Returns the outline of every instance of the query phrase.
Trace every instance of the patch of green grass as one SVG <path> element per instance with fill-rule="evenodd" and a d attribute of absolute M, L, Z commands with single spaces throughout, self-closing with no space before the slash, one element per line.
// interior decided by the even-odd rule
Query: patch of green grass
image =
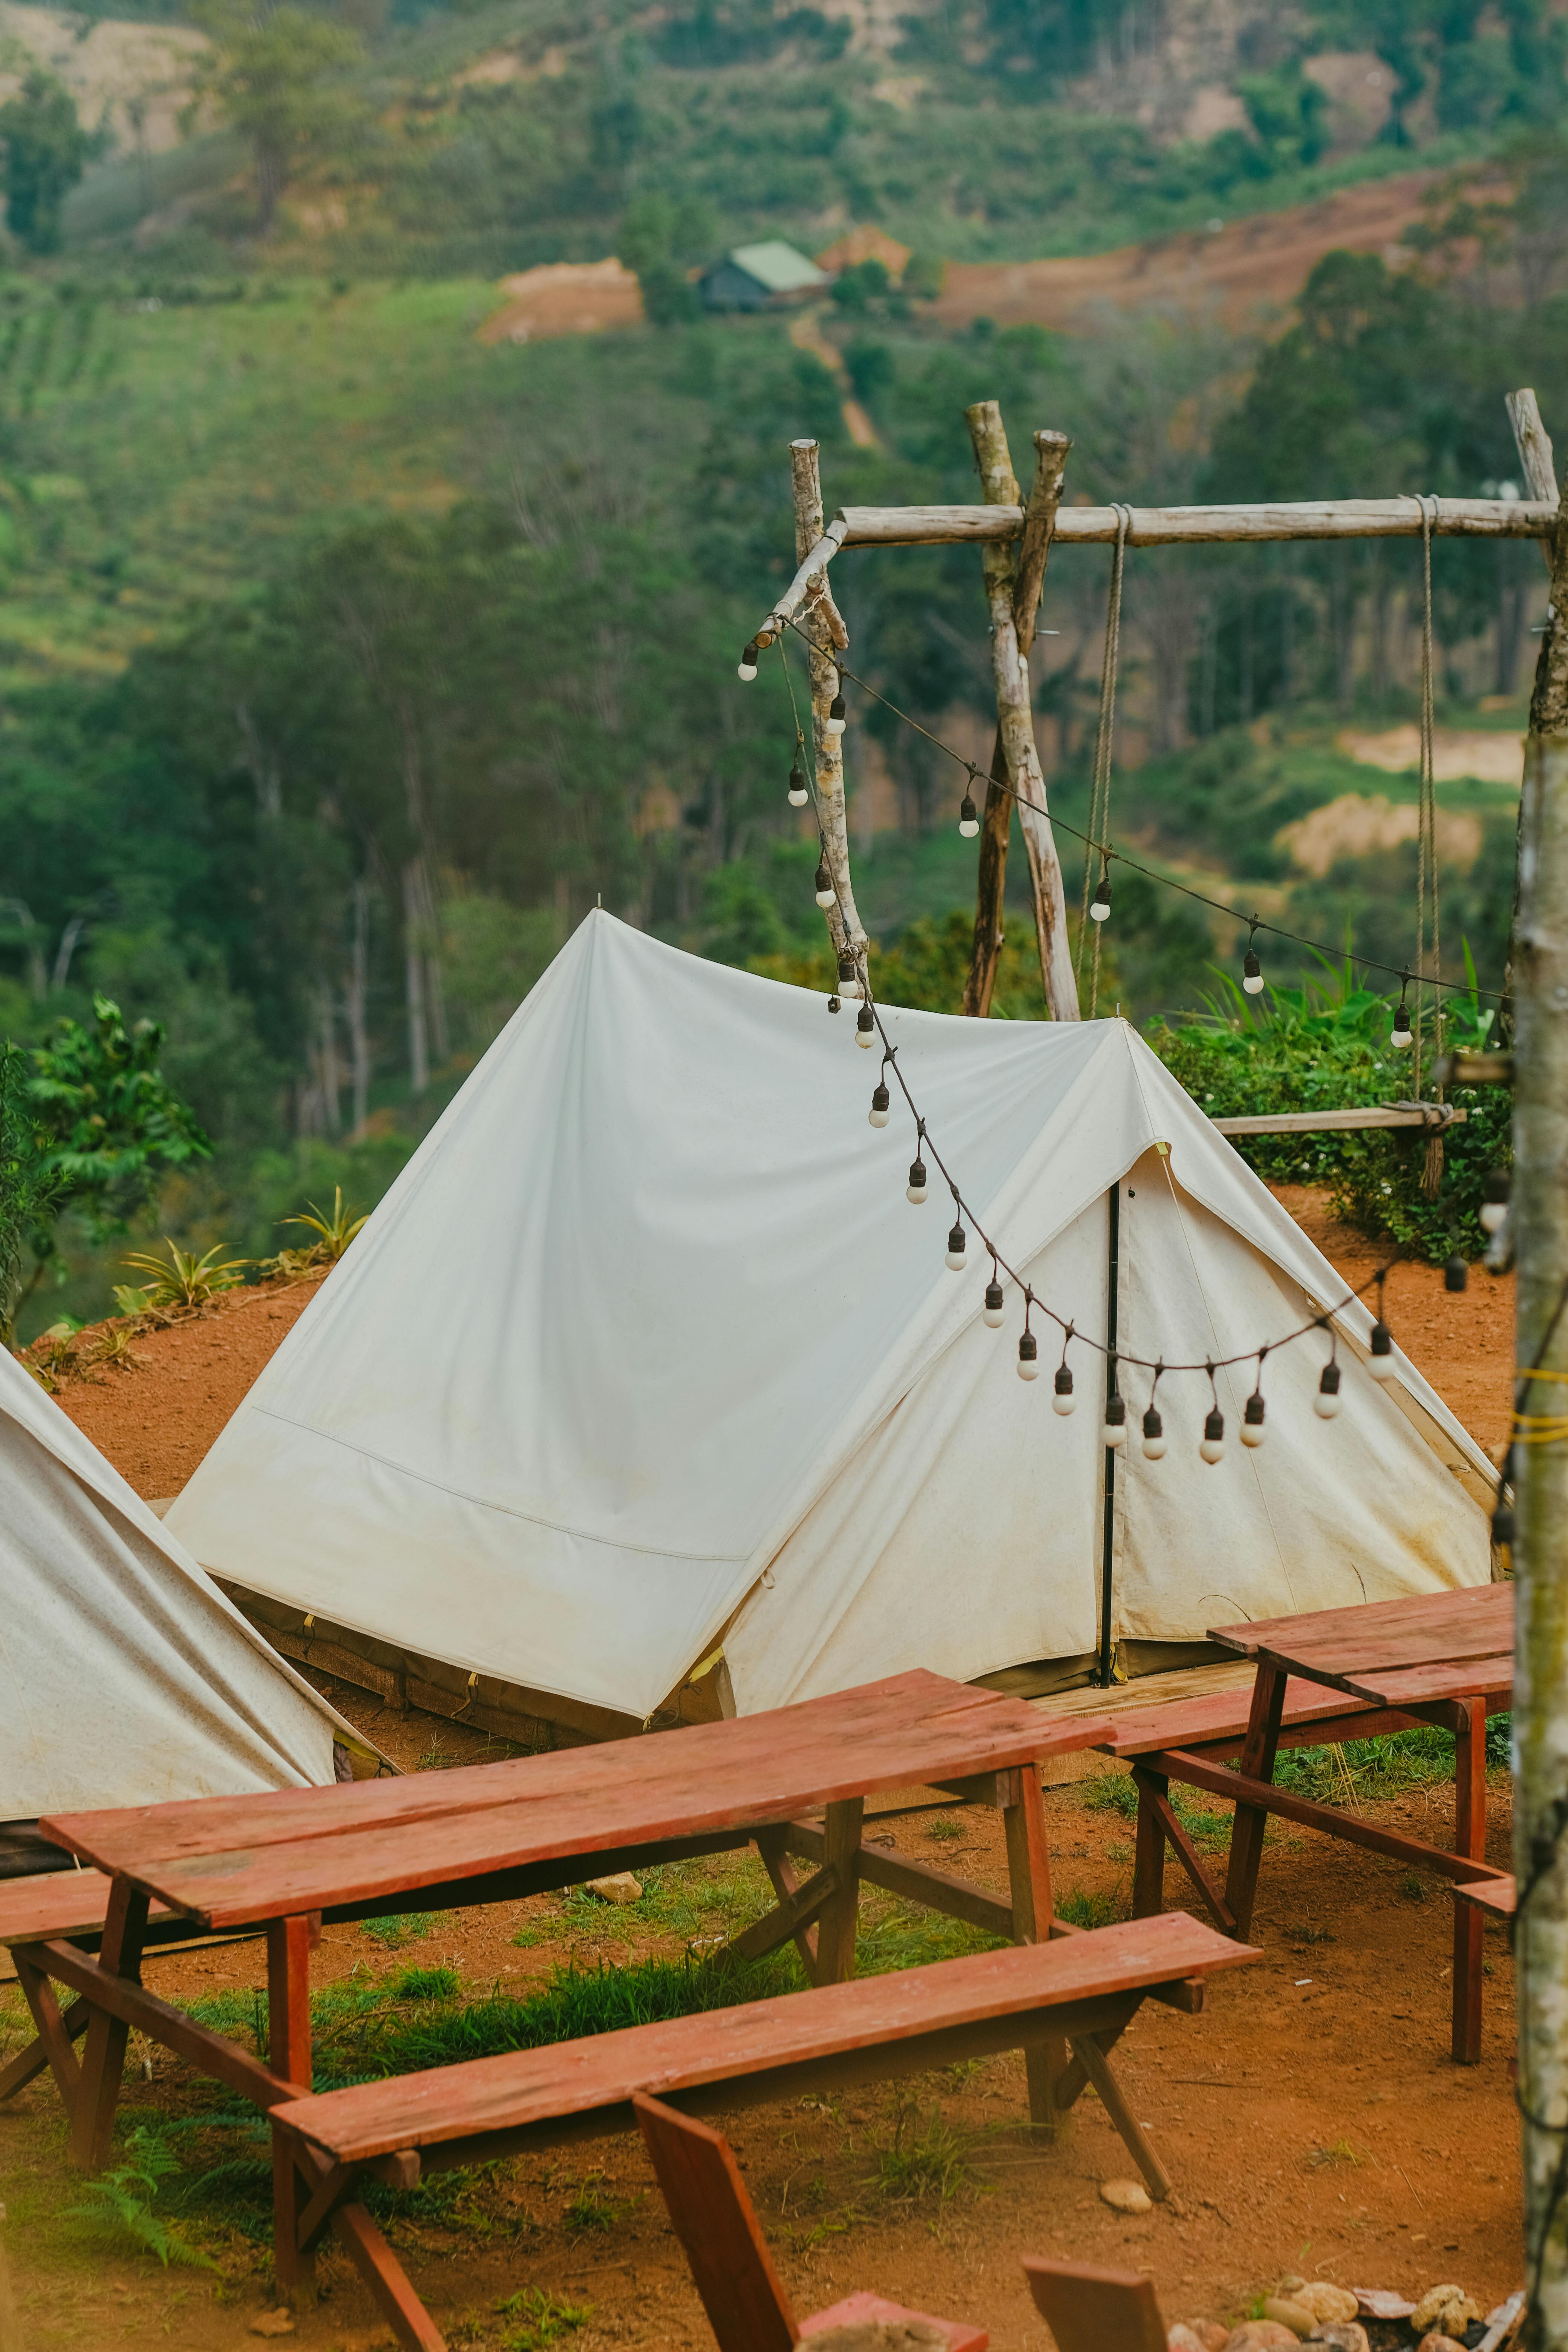
<path fill-rule="evenodd" d="M 565 2210 L 565 2227 L 574 2232 L 612 2232 L 633 2212 L 637 2200 L 619 2200 L 610 2193 L 605 2174 L 597 2169 L 585 2176 L 583 2180 L 573 2185 Z"/>
<path fill-rule="evenodd" d="M 1081 1783 L 1077 1792 L 1080 1801 L 1087 1810 L 1113 1811 L 1129 1821 L 1136 1820 L 1140 1793 L 1131 1772 L 1112 1771 L 1096 1775 Z"/>
<path fill-rule="evenodd" d="M 923 2116 L 913 2101 L 900 2101 L 891 2142 L 877 2147 L 875 2183 L 885 2196 L 899 2202 L 934 2200 L 940 2204 L 963 2190 L 977 2185 L 965 2154 L 965 2144 L 934 2104 Z"/>
<path fill-rule="evenodd" d="M 412 1912 L 406 1914 L 364 1920 L 362 1924 L 363 1933 L 387 1949 L 398 1949 L 405 1943 L 424 1939 L 447 1922 L 447 1914 Z"/>
<path fill-rule="evenodd" d="M 423 1968 L 416 1966 L 402 1969 L 389 1987 L 392 1998 L 405 2001 L 444 2001 L 457 1999 L 462 1990 L 462 1981 L 458 1970 L 448 1966 Z"/>
<path fill-rule="evenodd" d="M 543 2352 L 565 2333 L 584 2326 L 593 2315 L 594 2306 L 588 2304 L 573 2304 L 545 2289 L 524 2287 L 494 2306 L 500 2316 L 524 2323 L 502 2337 L 503 2352 Z"/>
<path fill-rule="evenodd" d="M 1113 1812 L 1131 1822 L 1137 1816 L 1139 1797 L 1137 1785 L 1131 1773 L 1114 1772 L 1099 1775 L 1080 1786 L 1079 1798 L 1087 1810 Z M 1173 1783 L 1169 1792 L 1173 1811 L 1195 1843 L 1207 1847 L 1229 1841 L 1230 1818 L 1196 1804 L 1179 1784 Z M 1114 1850 L 1112 1859 L 1122 1858 Z"/>
<path fill-rule="evenodd" d="M 963 1824 L 951 1814 L 944 1812 L 927 1823 L 925 1832 L 928 1838 L 938 1843 L 952 1842 L 961 1838 L 963 1833 Z"/>
<path fill-rule="evenodd" d="M 1413 1903 L 1424 1903 L 1427 1898 L 1427 1890 L 1424 1881 L 1413 1871 L 1406 1874 L 1401 1880 L 1398 1890 L 1402 1897 Z"/>
<path fill-rule="evenodd" d="M 863 1902 L 856 1958 L 857 1973 L 863 1976 L 889 1972 L 1001 1948 L 1003 1941 L 969 1924 L 930 1910 L 893 1903 L 884 1910 Z"/>
<path fill-rule="evenodd" d="M 1331 2146 L 1313 2149 L 1308 2158 L 1309 2165 L 1316 2168 L 1358 2165 L 1362 2159 L 1346 2138 L 1342 2138 Z"/>
<path fill-rule="evenodd" d="M 1117 1915 L 1118 1905 L 1114 1895 L 1074 1888 L 1058 1896 L 1056 1906 L 1057 1916 L 1070 1925 L 1088 1929 L 1098 1928 L 1112 1923 Z"/>

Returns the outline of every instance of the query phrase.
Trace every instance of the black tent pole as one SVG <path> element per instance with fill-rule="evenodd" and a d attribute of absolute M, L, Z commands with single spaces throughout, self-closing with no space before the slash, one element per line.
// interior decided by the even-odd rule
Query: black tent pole
<path fill-rule="evenodd" d="M 1114 1562 L 1115 1449 L 1106 1446 L 1104 1455 L 1100 1655 L 1099 1682 L 1103 1688 L 1112 1685 L 1112 1613 Z M 1117 1363 L 1120 1220 L 1120 1181 L 1108 1192 L 1109 1238 L 1106 1398 L 1108 1404 L 1117 1387 Z"/>

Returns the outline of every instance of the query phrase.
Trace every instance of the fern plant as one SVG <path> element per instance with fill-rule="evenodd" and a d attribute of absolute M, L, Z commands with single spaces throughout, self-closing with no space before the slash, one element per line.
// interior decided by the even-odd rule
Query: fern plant
<path fill-rule="evenodd" d="M 216 2271 L 220 2267 L 153 2210 L 163 2183 L 181 2170 L 178 2160 L 154 2132 L 140 2126 L 130 2134 L 128 2159 L 87 2185 L 81 2202 L 66 2210 L 66 2218 L 79 2221 L 103 2233 L 129 2241 L 135 2247 L 154 2256 L 166 2268 L 173 2264 Z"/>

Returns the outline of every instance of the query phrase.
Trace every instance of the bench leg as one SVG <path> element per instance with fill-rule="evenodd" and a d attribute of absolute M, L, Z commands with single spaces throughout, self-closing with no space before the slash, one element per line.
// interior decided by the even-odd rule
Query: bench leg
<path fill-rule="evenodd" d="M 1003 1812 L 1016 1943 L 1029 1944 L 1049 1940 L 1054 1907 L 1043 1800 L 1037 1769 L 1030 1764 L 1005 1777 Z M 1068 2063 L 1066 2037 L 1054 2033 L 1026 2045 L 1025 2060 L 1031 2126 L 1054 2132 L 1058 2119 L 1054 2086 Z"/>
<path fill-rule="evenodd" d="M 374 2300 L 405 2352 L 447 2352 L 446 2339 L 431 2319 L 388 2243 L 362 2205 L 338 2207 L 331 2218 L 331 2229 L 364 2280 Z"/>
<path fill-rule="evenodd" d="M 1165 1775 L 1134 1771 L 1133 1778 L 1138 1792 L 1138 1804 L 1134 1863 L 1132 1912 L 1134 1917 L 1157 1916 L 1163 1909 L 1164 1894 L 1165 1832 L 1158 1807 L 1152 1801 L 1154 1795 L 1168 1798 L 1168 1780 Z"/>
<path fill-rule="evenodd" d="M 310 1918 L 304 1915 L 273 1920 L 268 1924 L 268 2063 L 273 2074 L 308 2089 L 312 2082 L 310 2010 Z M 274 2126 L 272 2140 L 275 2274 L 280 2303 L 308 2307 L 315 2302 L 315 2257 L 299 2247 L 299 2221 L 313 2184 L 301 2183 L 288 2139 Z"/>
<path fill-rule="evenodd" d="M 1072 2049 L 1142 2173 L 1153 2200 L 1162 2202 L 1169 2197 L 1172 2182 L 1131 2112 L 1102 2047 L 1092 2034 L 1074 2038 Z"/>
<path fill-rule="evenodd" d="M 1260 1808 L 1237 1804 L 1235 1814 L 1225 1899 L 1235 1922 L 1234 1935 L 1239 1939 L 1248 1936 L 1268 1817 Z M 1271 1780 L 1279 1735 L 1287 1678 L 1284 1673 L 1260 1660 L 1258 1666 L 1247 1731 L 1239 1764 L 1241 1774 L 1266 1781 Z"/>
<path fill-rule="evenodd" d="M 76 2001 L 62 2016 L 50 1979 L 20 1950 L 14 1950 L 12 1956 L 18 1981 L 34 2022 L 37 2039 L 12 2059 L 0 2073 L 0 2098 L 5 2098 L 47 2067 L 52 2070 L 68 2116 L 73 2114 L 80 2083 L 80 2069 L 70 2042 L 87 2029 L 92 2013 L 86 2001 Z"/>
<path fill-rule="evenodd" d="M 858 1901 L 858 1853 L 863 1832 L 864 1799 L 857 1797 L 826 1805 L 824 1839 L 824 1863 L 837 1870 L 839 1886 L 819 1916 L 816 1933 L 817 1980 L 822 1985 L 850 1980 L 854 1974 Z"/>
<path fill-rule="evenodd" d="M 103 2011 L 95 2009 L 89 2023 L 73 2117 L 70 2155 L 79 2168 L 96 2172 L 108 2161 L 129 2032 L 127 2023 Z M 149 1908 L 149 1897 L 118 1874 L 110 1886 L 98 1962 L 107 1971 L 140 1984 L 140 1962 Z"/>
<path fill-rule="evenodd" d="M 799 1891 L 800 1882 L 786 1852 L 787 1829 L 782 1824 L 759 1830 L 753 1841 L 780 1905 L 787 1904 Z M 814 1923 L 796 1926 L 792 1935 L 809 1985 L 817 1984 L 817 1931 Z"/>
<path fill-rule="evenodd" d="M 1456 1801 L 1455 1852 L 1471 1858 L 1484 1861 L 1486 1836 L 1486 1711 L 1483 1698 L 1458 1701 L 1456 1731 Z M 1474 2065 L 1481 2056 L 1484 1916 L 1474 1904 L 1454 1902 L 1452 2055 L 1456 2063 Z"/>

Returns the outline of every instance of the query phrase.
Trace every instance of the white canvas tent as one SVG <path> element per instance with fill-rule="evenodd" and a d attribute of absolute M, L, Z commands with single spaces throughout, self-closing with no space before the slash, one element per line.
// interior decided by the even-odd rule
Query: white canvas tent
<path fill-rule="evenodd" d="M 964 1679 L 1095 1651 L 1102 1572 L 1101 1359 L 1076 1347 L 1077 1412 L 1051 1409 L 1058 1336 L 1037 1317 L 1046 1378 L 1016 1378 L 1017 1293 L 1005 1331 L 982 1322 L 984 1257 L 956 1276 L 943 1264 L 952 1207 L 937 1181 L 924 1206 L 905 1201 L 911 1122 L 868 1125 L 878 1062 L 816 995 L 691 959 L 595 912 L 555 960 L 280 1348 L 169 1516 L 201 1561 L 235 1585 L 401 1653 L 645 1720 L 721 1639 L 736 1705 L 746 1713 L 920 1664 Z M 1221 1357 L 1278 1339 L 1343 1296 L 1334 1271 L 1123 1022 L 1054 1026 L 887 1011 L 888 1027 L 934 1139 L 999 1245 L 1062 1317 L 1105 1335 L 1110 1190 L 1120 1185 L 1119 1331 L 1126 1350 L 1174 1362 Z M 1200 1641 L 1210 1623 L 1487 1580 L 1491 1466 L 1412 1366 L 1385 1391 L 1363 1368 L 1371 1317 L 1357 1305 L 1337 1315 L 1345 1409 L 1326 1423 L 1311 1409 L 1328 1340 L 1316 1331 L 1268 1360 L 1268 1444 L 1254 1453 L 1235 1443 L 1252 1367 L 1215 1375 L 1232 1444 L 1217 1466 L 1198 1458 L 1208 1379 L 1170 1374 L 1159 1391 L 1171 1450 L 1155 1464 L 1130 1445 L 1114 1482 L 1110 1636 L 1119 1643 Z M 1136 1426 L 1150 1377 L 1129 1370 L 1122 1381 Z"/>
<path fill-rule="evenodd" d="M 47 1812 L 327 1783 L 334 1780 L 334 1742 L 373 1757 L 361 1738 L 269 1648 L 87 1438 L 5 1350 L 0 1349 L 0 1871 L 33 1866 L 28 1836 L 14 1827 Z"/>

